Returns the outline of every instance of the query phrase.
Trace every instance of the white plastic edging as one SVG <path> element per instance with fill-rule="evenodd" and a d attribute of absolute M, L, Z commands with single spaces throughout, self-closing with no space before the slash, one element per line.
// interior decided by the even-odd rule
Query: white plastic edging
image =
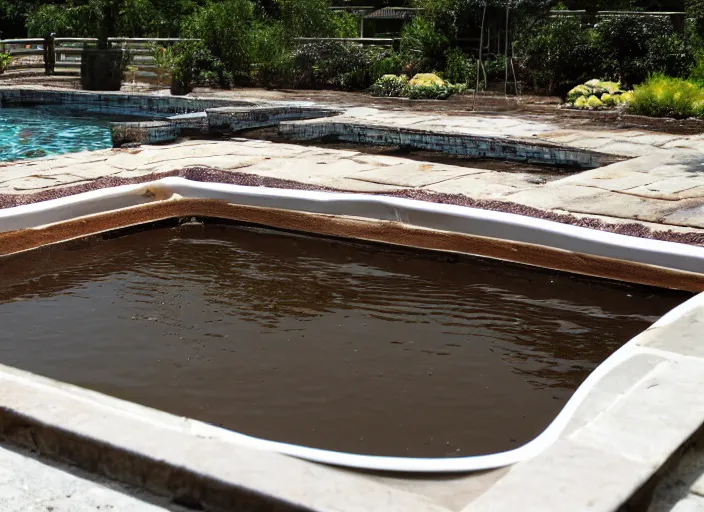
<path fill-rule="evenodd" d="M 421 473 L 448 473 L 478 471 L 504 467 L 533 458 L 556 442 L 570 422 L 576 411 L 599 382 L 614 369 L 639 352 L 649 353 L 649 349 L 639 348 L 637 335 L 616 351 L 597 367 L 578 388 L 555 418 L 542 433 L 531 441 L 515 449 L 493 454 L 453 458 L 410 458 L 361 455 L 324 450 L 256 438 L 200 422 L 193 422 L 192 432 L 197 435 L 209 436 L 231 441 L 252 448 L 276 452 L 315 462 L 367 470 Z M 651 328 L 660 327 L 684 316 L 695 308 L 704 308 L 704 292 L 673 309 L 658 321 L 653 324 Z"/>
<path fill-rule="evenodd" d="M 629 261 L 696 273 L 704 273 L 704 247 L 622 235 L 509 213 L 393 197 L 335 192 L 307 191 L 197 182 L 175 177 L 168 177 L 153 182 L 103 189 L 58 199 L 0 210 L 0 232 L 41 226 L 154 201 L 147 191 L 158 192 L 161 197 L 175 196 L 185 198 L 222 200 L 234 204 L 325 214 L 353 216 L 386 221 L 394 221 L 418 227 L 486 237 L 506 241 L 532 244 L 585 254 Z"/>
<path fill-rule="evenodd" d="M 179 178 L 165 178 L 155 182 L 104 189 L 50 201 L 0 210 L 0 232 L 35 227 L 149 202 L 147 191 L 155 191 L 178 198 L 220 199 L 236 204 L 398 221 L 416 226 L 527 243 L 652 264 L 668 268 L 698 272 L 704 271 L 704 248 L 610 233 L 511 214 L 404 199 L 358 194 L 261 188 L 194 182 Z M 439 473 L 476 471 L 506 466 L 532 458 L 554 443 L 563 432 L 579 406 L 602 378 L 640 350 L 635 337 L 617 350 L 589 375 L 549 426 L 535 439 L 514 450 L 486 455 L 452 458 L 415 458 L 371 456 L 329 451 L 256 438 L 192 420 L 191 429 L 194 434 L 219 438 L 257 449 L 272 451 L 312 461 L 340 466 L 383 471 Z M 665 325 L 704 305 L 704 294 L 700 294 L 672 310 L 655 323 L 654 327 Z"/>

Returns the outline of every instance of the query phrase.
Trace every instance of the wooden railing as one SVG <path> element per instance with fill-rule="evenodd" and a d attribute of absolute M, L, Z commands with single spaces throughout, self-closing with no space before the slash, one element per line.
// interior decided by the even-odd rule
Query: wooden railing
<path fill-rule="evenodd" d="M 0 51 L 10 53 L 14 58 L 8 70 L 23 70 L 44 69 L 45 74 L 66 73 L 79 73 L 84 45 L 97 43 L 97 38 L 47 37 L 49 38 L 0 39 Z M 186 41 L 190 39 L 170 38 L 128 38 L 116 37 L 108 39 L 112 44 L 123 49 L 131 55 L 131 65 L 135 67 L 140 76 L 156 76 L 156 63 L 153 56 L 153 45 L 169 46 L 181 41 Z"/>

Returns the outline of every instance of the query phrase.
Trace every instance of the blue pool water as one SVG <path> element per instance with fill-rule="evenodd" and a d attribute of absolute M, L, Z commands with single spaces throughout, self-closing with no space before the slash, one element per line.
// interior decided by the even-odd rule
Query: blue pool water
<path fill-rule="evenodd" d="M 90 114 L 79 114 L 64 107 L 50 106 L 34 106 L 30 107 L 16 107 L 0 108 L 0 162 L 42 157 L 83 151 L 103 149 L 112 147 L 109 126 L 110 121 L 123 120 L 114 118 Z"/>

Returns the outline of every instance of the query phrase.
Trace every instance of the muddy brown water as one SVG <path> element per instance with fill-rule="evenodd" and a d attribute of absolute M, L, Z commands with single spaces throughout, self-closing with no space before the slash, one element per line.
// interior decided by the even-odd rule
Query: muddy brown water
<path fill-rule="evenodd" d="M 450 457 L 484 454 L 514 448 L 540 434 L 587 375 L 612 352 L 691 294 L 622 284 L 456 255 L 406 250 L 234 226 L 208 225 L 191 227 L 153 229 L 99 241 L 81 242 L 0 260 L 0 362 L 125 399 L 262 438 L 334 450 L 391 456 Z"/>

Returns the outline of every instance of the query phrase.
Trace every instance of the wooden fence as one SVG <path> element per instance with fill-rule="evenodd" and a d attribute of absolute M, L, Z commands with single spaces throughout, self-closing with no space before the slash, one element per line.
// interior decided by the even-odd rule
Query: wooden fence
<path fill-rule="evenodd" d="M 21 71 L 42 70 L 47 74 L 79 74 L 84 45 L 97 43 L 97 38 L 48 37 L 44 38 L 9 39 L 0 40 L 0 51 L 7 52 L 13 56 L 13 61 L 7 69 L 11 71 Z M 114 47 L 120 47 L 131 55 L 131 64 L 140 77 L 155 77 L 157 73 L 153 52 L 153 45 L 167 46 L 189 39 L 169 38 L 108 38 Z"/>

